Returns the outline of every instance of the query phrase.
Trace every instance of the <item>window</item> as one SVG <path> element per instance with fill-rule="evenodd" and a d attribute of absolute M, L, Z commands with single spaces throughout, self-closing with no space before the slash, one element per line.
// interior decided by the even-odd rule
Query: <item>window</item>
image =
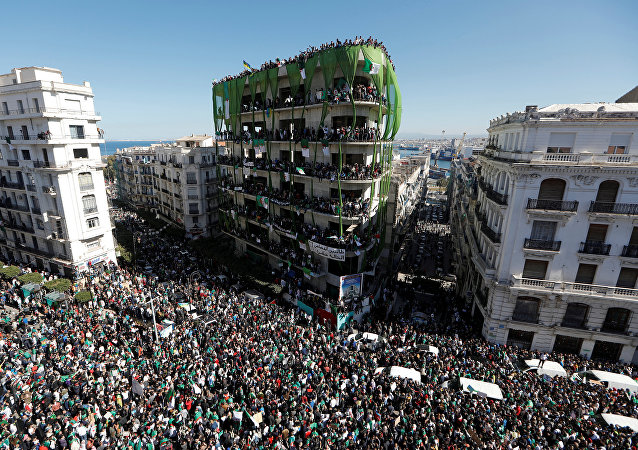
<path fill-rule="evenodd" d="M 15 139 L 14 134 L 13 127 L 11 126 L 7 126 L 7 130 L 8 136 L 10 139 Z"/>
<path fill-rule="evenodd" d="M 93 239 L 95 240 L 88 241 L 86 244 L 86 248 L 89 250 L 95 250 L 99 249 L 100 245 L 100 239 Z"/>
<path fill-rule="evenodd" d="M 548 241 L 554 241 L 555 234 L 556 228 L 557 223 L 550 221 L 540 221 L 534 220 L 531 233 L 531 240 Z"/>
<path fill-rule="evenodd" d="M 189 164 L 194 164 L 195 161 L 195 157 L 193 156 L 189 156 Z"/>
<path fill-rule="evenodd" d="M 568 304 L 562 323 L 562 327 L 578 328 L 582 328 L 584 327 L 589 307 L 588 305 L 574 302 Z"/>
<path fill-rule="evenodd" d="M 28 127 L 23 125 L 22 127 L 21 125 L 22 139 L 27 140 L 29 139 Z"/>
<path fill-rule="evenodd" d="M 597 269 L 597 265 L 591 264 L 587 264 L 581 263 L 578 268 L 575 280 L 575 283 L 592 284 L 594 280 L 596 271 Z"/>
<path fill-rule="evenodd" d="M 25 160 L 31 160 L 30 155 L 30 151 L 28 150 L 23 150 L 21 151 L 22 155 L 22 159 Z"/>
<path fill-rule="evenodd" d="M 17 100 L 18 110 L 19 113 L 22 114 L 25 112 L 22 100 Z"/>
<path fill-rule="evenodd" d="M 94 213 L 98 210 L 95 196 L 93 195 L 87 195 L 82 197 L 83 206 L 85 214 Z"/>
<path fill-rule="evenodd" d="M 622 267 L 619 274 L 616 286 L 618 287 L 631 289 L 635 288 L 638 277 L 638 269 L 632 268 Z"/>
<path fill-rule="evenodd" d="M 535 298 L 531 297 L 518 297 L 516 301 L 516 305 L 512 316 L 512 320 L 523 322 L 536 323 L 538 322 L 539 310 L 539 300 Z"/>
<path fill-rule="evenodd" d="M 9 111 L 7 102 L 2 102 L 2 107 L 4 115 L 9 115 Z"/>
<path fill-rule="evenodd" d="M 70 137 L 74 139 L 84 139 L 85 135 L 84 134 L 84 127 L 81 125 L 71 125 L 69 126 L 70 130 Z"/>
<path fill-rule="evenodd" d="M 550 178 L 542 181 L 540 187 L 538 195 L 538 200 L 555 200 L 559 201 L 563 199 L 566 183 L 565 181 L 560 179 Z"/>
<path fill-rule="evenodd" d="M 619 182 L 612 180 L 606 180 L 601 183 L 597 193 L 596 202 L 608 202 L 612 203 L 616 201 L 617 194 L 619 189 Z"/>
<path fill-rule="evenodd" d="M 604 242 L 607 234 L 608 225 L 602 224 L 590 224 L 587 236 L 585 241 L 592 242 Z"/>
<path fill-rule="evenodd" d="M 609 308 L 607 311 L 606 317 L 602 327 L 602 331 L 609 332 L 615 332 L 624 333 L 628 326 L 630 318 L 630 310 L 623 308 Z"/>
<path fill-rule="evenodd" d="M 196 174 L 191 172 L 188 172 L 187 175 L 187 184 L 195 184 L 197 183 Z"/>
<path fill-rule="evenodd" d="M 198 203 L 189 203 L 189 214 L 195 214 L 195 215 L 199 214 Z"/>
<path fill-rule="evenodd" d="M 84 173 L 80 173 L 78 176 L 79 185 L 80 191 L 83 191 L 92 190 L 94 187 L 91 173 L 86 172 Z"/>
<path fill-rule="evenodd" d="M 512 345 L 520 347 L 529 350 L 531 347 L 534 335 L 534 333 L 532 332 L 525 331 L 513 329 L 509 329 L 508 333 L 507 342 L 507 346 Z"/>
<path fill-rule="evenodd" d="M 88 149 L 84 148 L 82 149 L 73 149 L 75 159 L 87 159 L 88 157 Z"/>
<path fill-rule="evenodd" d="M 192 222 L 195 226 L 196 225 L 198 224 L 198 220 L 199 220 L 198 216 L 196 216 L 192 218 Z"/>
<path fill-rule="evenodd" d="M 87 225 L 89 229 L 95 228 L 99 226 L 99 218 L 95 217 L 93 218 L 87 219 Z"/>
<path fill-rule="evenodd" d="M 622 154 L 626 153 L 630 143 L 632 135 L 631 133 L 613 133 L 611 137 L 610 143 L 608 147 L 607 154 Z"/>
<path fill-rule="evenodd" d="M 613 362 L 617 362 L 620 356 L 622 350 L 623 344 L 597 340 L 594 345 L 591 356 L 591 359 L 596 360 L 604 360 Z"/>
<path fill-rule="evenodd" d="M 39 102 L 37 98 L 33 98 L 34 108 L 35 112 L 40 112 Z"/>
<path fill-rule="evenodd" d="M 576 133 L 563 133 L 551 132 L 550 137 L 549 144 L 547 149 L 547 153 L 570 153 L 574 145 Z"/>
<path fill-rule="evenodd" d="M 538 260 L 526 259 L 522 276 L 524 278 L 541 279 L 545 279 L 546 274 L 548 265 L 547 261 Z"/>
<path fill-rule="evenodd" d="M 561 335 L 557 335 L 554 343 L 553 352 L 559 353 L 572 354 L 579 354 L 582 345 L 583 339 L 574 337 Z"/>

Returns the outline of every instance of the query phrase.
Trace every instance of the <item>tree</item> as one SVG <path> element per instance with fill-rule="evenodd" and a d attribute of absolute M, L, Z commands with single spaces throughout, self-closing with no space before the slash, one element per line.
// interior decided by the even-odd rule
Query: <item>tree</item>
<path fill-rule="evenodd" d="M 436 185 L 443 188 L 447 187 L 449 181 L 448 178 L 444 177 L 441 178 L 436 181 Z"/>
<path fill-rule="evenodd" d="M 90 291 L 86 290 L 82 290 L 82 291 L 77 292 L 74 297 L 75 299 L 78 303 L 82 303 L 90 301 L 93 297 Z"/>
<path fill-rule="evenodd" d="M 15 277 L 16 277 L 20 276 L 21 272 L 21 268 L 14 266 L 8 266 L 6 267 L 0 268 L 0 276 L 4 279 L 9 280 Z"/>
<path fill-rule="evenodd" d="M 18 277 L 18 280 L 24 284 L 33 283 L 40 284 L 43 278 L 42 274 L 37 273 L 33 272 L 35 273 L 27 273 L 22 275 Z"/>
<path fill-rule="evenodd" d="M 59 279 L 52 280 L 45 283 L 44 286 L 48 291 L 53 291 L 64 292 L 71 288 L 71 281 L 65 278 L 57 278 Z"/>
<path fill-rule="evenodd" d="M 106 167 L 103 168 L 104 177 L 106 180 L 114 182 L 116 178 L 116 170 L 115 166 L 116 160 L 116 155 L 109 155 L 106 159 Z"/>

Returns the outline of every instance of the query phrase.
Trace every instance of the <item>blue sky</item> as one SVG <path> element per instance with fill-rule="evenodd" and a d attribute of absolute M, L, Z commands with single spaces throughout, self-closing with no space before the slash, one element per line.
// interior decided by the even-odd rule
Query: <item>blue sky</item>
<path fill-rule="evenodd" d="M 532 2 L 422 1 L 311 2 L 295 1 L 112 1 L 104 2 L 10 2 L 2 8 L 5 16 L 13 19 L 3 21 L 4 50 L 2 72 L 7 73 L 14 67 L 42 65 L 61 69 L 67 82 L 91 81 L 107 139 L 165 139 L 193 133 L 212 132 L 211 80 L 242 71 L 242 58 L 255 67 L 269 59 L 290 57 L 310 45 L 362 35 L 373 35 L 386 44 L 395 64 L 403 98 L 403 118 L 399 138 L 425 134 L 484 134 L 490 118 L 534 104 L 612 101 L 638 84 L 638 65 L 635 20 L 638 15 L 638 1 L 536 1 Z"/>

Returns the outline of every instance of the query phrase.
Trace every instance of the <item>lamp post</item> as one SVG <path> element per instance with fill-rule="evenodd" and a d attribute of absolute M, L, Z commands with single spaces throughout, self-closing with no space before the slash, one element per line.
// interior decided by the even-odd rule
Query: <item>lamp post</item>
<path fill-rule="evenodd" d="M 159 342 L 159 338 L 157 330 L 156 317 L 154 305 L 155 300 L 156 300 L 160 297 L 156 297 L 154 298 L 153 298 L 147 302 L 143 303 L 143 305 L 150 303 L 151 305 L 153 320 L 153 326 L 155 338 L 156 343 Z"/>

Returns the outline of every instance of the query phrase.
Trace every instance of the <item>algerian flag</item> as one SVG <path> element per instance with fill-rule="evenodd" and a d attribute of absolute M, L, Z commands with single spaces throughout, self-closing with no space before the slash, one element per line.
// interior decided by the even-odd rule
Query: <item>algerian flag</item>
<path fill-rule="evenodd" d="M 305 171 L 300 167 L 296 167 L 297 172 L 302 175 L 305 175 Z"/>
<path fill-rule="evenodd" d="M 365 59 L 363 70 L 364 73 L 368 73 L 372 75 L 374 74 L 378 74 L 380 68 L 380 64 L 374 63 L 370 60 L 369 59 Z"/>

